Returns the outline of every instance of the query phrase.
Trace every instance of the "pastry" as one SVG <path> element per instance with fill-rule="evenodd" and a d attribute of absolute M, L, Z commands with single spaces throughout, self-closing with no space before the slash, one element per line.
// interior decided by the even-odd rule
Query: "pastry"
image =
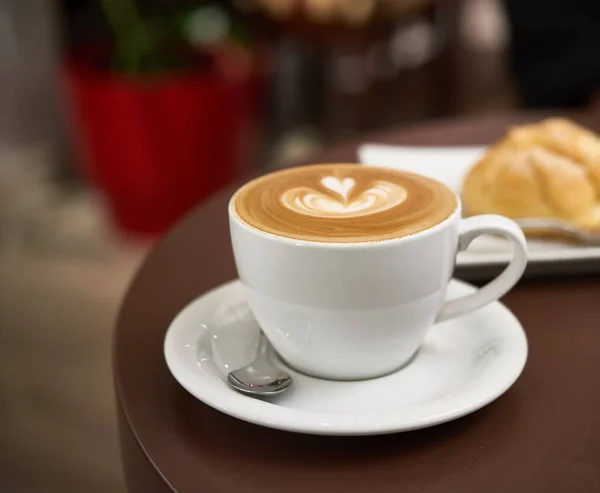
<path fill-rule="evenodd" d="M 462 197 L 466 215 L 494 213 L 517 219 L 527 217 L 560 219 L 587 230 L 600 229 L 600 139 L 593 133 L 565 119 L 554 118 L 535 124 L 513 127 L 502 140 L 491 147 L 479 162 L 468 173 L 463 186 Z"/>

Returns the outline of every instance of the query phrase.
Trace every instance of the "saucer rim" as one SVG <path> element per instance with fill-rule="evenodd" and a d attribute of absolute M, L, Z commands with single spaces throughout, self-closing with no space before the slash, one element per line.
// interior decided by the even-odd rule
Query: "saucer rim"
<path fill-rule="evenodd" d="M 503 355 L 509 363 L 501 381 L 497 381 L 494 389 L 486 389 L 486 395 L 449 410 L 407 421 L 396 413 L 386 412 L 376 412 L 357 415 L 334 413 L 321 413 L 279 406 L 268 401 L 239 394 L 218 377 L 211 375 L 210 380 L 222 383 L 221 388 L 198 391 L 202 384 L 183 362 L 179 360 L 174 344 L 178 332 L 189 331 L 180 322 L 197 306 L 211 303 L 210 299 L 217 297 L 233 289 L 242 289 L 240 279 L 235 279 L 219 285 L 199 296 L 186 305 L 171 322 L 164 339 L 163 352 L 169 371 L 178 383 L 188 392 L 203 403 L 232 417 L 257 425 L 284 431 L 288 431 L 306 434 L 337 436 L 358 436 L 392 434 L 420 429 L 448 422 L 465 416 L 483 408 L 503 395 L 519 378 L 525 366 L 529 351 L 525 331 L 516 316 L 501 302 L 496 301 L 479 310 L 500 310 L 506 321 L 510 321 L 510 328 L 503 329 L 512 331 L 511 335 L 513 352 Z M 468 283 L 453 278 L 451 283 L 472 290 L 477 289 Z M 270 406 L 271 412 L 265 412 L 265 405 Z"/>

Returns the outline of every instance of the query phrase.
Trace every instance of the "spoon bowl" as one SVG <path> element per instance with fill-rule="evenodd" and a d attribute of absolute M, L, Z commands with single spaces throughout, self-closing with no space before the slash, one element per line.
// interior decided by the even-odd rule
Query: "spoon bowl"
<path fill-rule="evenodd" d="M 292 377 L 286 372 L 278 368 L 271 363 L 268 358 L 268 350 L 269 344 L 265 335 L 261 332 L 257 357 L 252 363 L 242 368 L 233 371 L 229 373 L 227 379 L 229 384 L 238 391 L 248 395 L 268 397 L 278 395 L 288 389 L 292 382 Z"/>

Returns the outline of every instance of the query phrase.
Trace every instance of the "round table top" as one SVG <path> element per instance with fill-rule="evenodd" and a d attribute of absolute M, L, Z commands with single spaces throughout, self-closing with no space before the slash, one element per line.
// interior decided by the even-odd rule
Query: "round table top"
<path fill-rule="evenodd" d="M 311 493 L 336 491 L 369 493 L 426 492 L 600 492 L 600 394 L 596 348 L 600 347 L 600 277 L 582 277 L 523 281 L 503 300 L 524 325 L 530 344 L 530 356 L 524 373 L 512 388 L 496 402 L 466 418 L 424 430 L 378 437 L 319 437 L 271 430 L 233 419 L 201 403 L 186 392 L 169 373 L 163 357 L 163 339 L 170 322 L 185 305 L 204 292 L 236 276 L 229 240 L 226 204 L 236 185 L 209 200 L 186 218 L 151 252 L 132 284 L 122 308 L 114 340 L 114 373 L 120 412 L 124 463 L 130 492 Z M 531 116 L 502 116 L 432 124 L 376 135 L 368 141 L 431 145 L 484 144 L 502 136 L 508 124 L 536 118 Z M 312 161 L 356 161 L 356 143 L 328 149 Z"/>

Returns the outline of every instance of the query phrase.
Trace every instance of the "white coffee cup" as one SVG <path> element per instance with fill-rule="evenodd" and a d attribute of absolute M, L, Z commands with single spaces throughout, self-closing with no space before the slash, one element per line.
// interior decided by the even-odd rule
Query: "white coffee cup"
<path fill-rule="evenodd" d="M 249 305 L 257 321 L 280 356 L 292 367 L 304 373 L 321 378 L 340 380 L 370 379 L 390 373 L 405 365 L 417 351 L 430 327 L 434 324 L 472 312 L 498 299 L 510 290 L 523 274 L 527 261 L 527 248 L 524 234 L 516 223 L 504 217 L 493 215 L 485 215 L 462 219 L 460 204 L 450 217 L 433 227 L 409 236 L 375 242 L 333 243 L 297 240 L 278 236 L 255 229 L 241 220 L 231 202 L 229 206 L 230 229 L 235 260 L 240 278 L 245 288 Z M 513 257 L 507 268 L 495 279 L 470 296 L 445 302 L 446 291 L 453 272 L 457 252 L 466 249 L 472 240 L 481 234 L 497 234 L 507 238 L 513 243 Z"/>

